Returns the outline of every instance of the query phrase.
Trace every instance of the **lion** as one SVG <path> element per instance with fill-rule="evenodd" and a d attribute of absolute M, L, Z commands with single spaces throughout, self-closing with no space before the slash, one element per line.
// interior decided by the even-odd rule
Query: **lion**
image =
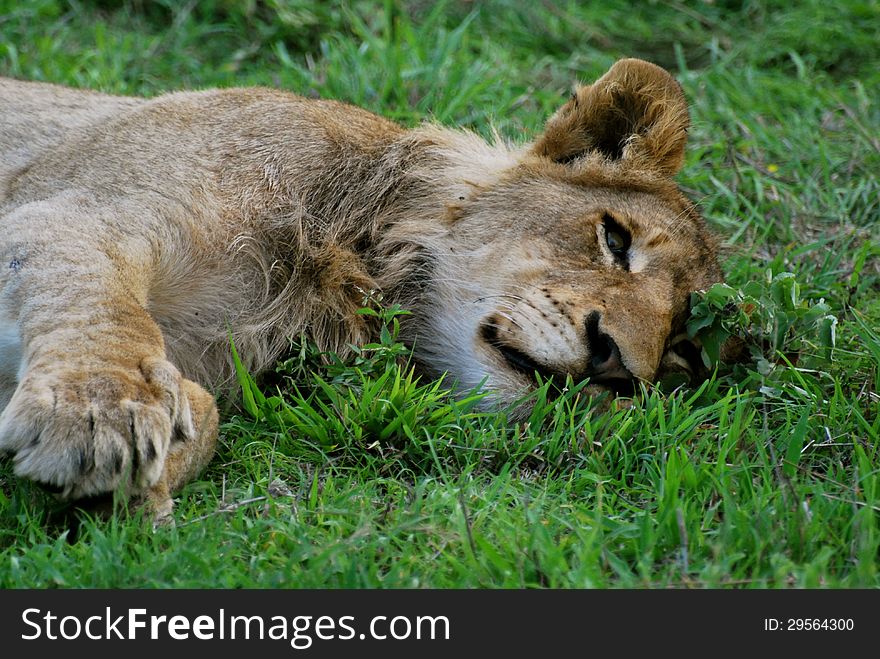
<path fill-rule="evenodd" d="M 173 494 L 199 474 L 214 454 L 219 428 L 214 392 L 231 377 L 230 336 L 252 374 L 264 371 L 283 355 L 291 337 L 305 332 L 320 349 L 343 354 L 378 331 L 359 310 L 371 290 L 411 311 L 400 332 L 421 370 L 432 377 L 446 373 L 460 391 L 484 386 L 493 404 L 509 404 L 547 378 L 589 379 L 589 391 L 627 395 L 671 370 L 694 372 L 700 354 L 685 333 L 690 294 L 720 280 L 716 242 L 697 210 L 673 180 L 683 163 L 690 115 L 682 89 L 668 72 L 646 61 L 624 58 L 591 85 L 579 85 L 533 140 L 520 146 L 429 123 L 409 129 L 357 107 L 265 88 L 237 88 L 171 93 L 150 99 L 115 96 L 41 83 L 0 79 L 0 450 L 14 459 L 14 471 L 73 501 L 115 491 L 147 505 L 158 516 L 171 515 Z"/>

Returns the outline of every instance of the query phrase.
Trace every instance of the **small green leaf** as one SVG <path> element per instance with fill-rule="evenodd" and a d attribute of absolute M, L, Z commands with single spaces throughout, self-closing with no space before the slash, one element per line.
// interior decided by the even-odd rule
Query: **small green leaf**
<path fill-rule="evenodd" d="M 702 316 L 694 316 L 687 322 L 687 332 L 690 337 L 694 337 L 703 329 L 712 325 L 715 321 L 716 317 L 714 313 L 708 311 Z"/>
<path fill-rule="evenodd" d="M 801 456 L 805 438 L 807 434 L 809 419 L 809 415 L 806 411 L 801 417 L 791 434 L 785 455 L 785 460 L 783 466 L 783 472 L 787 477 L 792 478 L 795 474 Z"/>
<path fill-rule="evenodd" d="M 257 387 L 251 376 L 244 367 L 236 348 L 231 329 L 228 329 L 228 334 L 237 380 L 240 386 L 242 393 L 242 403 L 245 410 L 255 419 L 259 419 L 263 416 L 259 406 L 266 400 Z"/>

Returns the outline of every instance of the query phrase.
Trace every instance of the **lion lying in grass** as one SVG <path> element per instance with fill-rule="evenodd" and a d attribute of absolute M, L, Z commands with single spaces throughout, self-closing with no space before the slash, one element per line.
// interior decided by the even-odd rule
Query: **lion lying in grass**
<path fill-rule="evenodd" d="M 683 333 L 691 293 L 720 279 L 714 242 L 693 204 L 682 195 L 672 178 L 682 165 L 688 125 L 687 105 L 679 86 L 667 72 L 645 61 L 621 60 L 594 84 L 578 88 L 533 142 L 521 147 L 487 143 L 474 134 L 429 124 L 410 130 L 353 106 L 258 88 L 174 93 L 144 101 L 36 83 L 0 79 L 0 449 L 14 456 L 15 471 L 76 499 L 122 489 L 163 516 L 171 512 L 171 493 L 198 474 L 214 453 L 219 415 L 209 392 L 230 376 L 229 331 L 252 373 L 268 367 L 284 352 L 290 337 L 306 331 L 318 347 L 339 352 L 372 336 L 371 318 L 357 313 L 368 290 L 413 311 L 401 330 L 419 365 L 429 374 L 446 373 L 464 389 L 484 383 L 498 403 L 512 402 L 535 384 L 535 376 L 589 378 L 593 390 L 629 394 L 638 381 L 652 382 L 669 369 L 691 370 L 698 353 Z"/>

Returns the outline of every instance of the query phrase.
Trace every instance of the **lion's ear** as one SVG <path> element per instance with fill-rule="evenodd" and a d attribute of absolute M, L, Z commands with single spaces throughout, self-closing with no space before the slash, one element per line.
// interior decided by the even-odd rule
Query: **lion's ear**
<path fill-rule="evenodd" d="M 674 175 L 682 167 L 689 123 L 687 103 L 680 86 L 667 71 L 646 61 L 635 59 L 624 59 L 617 62 L 594 84 L 580 87 L 573 93 L 571 99 L 548 120 L 545 130 L 532 147 L 532 153 L 562 163 L 568 163 L 580 157 L 596 153 L 610 159 L 629 161 L 640 168 L 651 169 L 668 176 Z"/>

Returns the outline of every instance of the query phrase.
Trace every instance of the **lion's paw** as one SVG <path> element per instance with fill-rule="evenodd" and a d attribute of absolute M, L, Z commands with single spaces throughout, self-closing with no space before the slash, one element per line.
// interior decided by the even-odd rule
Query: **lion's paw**
<path fill-rule="evenodd" d="M 132 494 L 145 491 L 156 483 L 162 474 L 170 443 L 174 438 L 191 439 L 195 434 L 189 400 L 180 387 L 181 377 L 175 366 L 163 359 L 146 358 L 136 370 L 109 365 L 77 368 L 67 364 L 60 368 L 33 367 L 25 375 L 0 418 L 0 450 L 13 453 L 16 474 L 35 480 L 58 492 L 65 498 L 78 499 L 125 487 Z"/>

